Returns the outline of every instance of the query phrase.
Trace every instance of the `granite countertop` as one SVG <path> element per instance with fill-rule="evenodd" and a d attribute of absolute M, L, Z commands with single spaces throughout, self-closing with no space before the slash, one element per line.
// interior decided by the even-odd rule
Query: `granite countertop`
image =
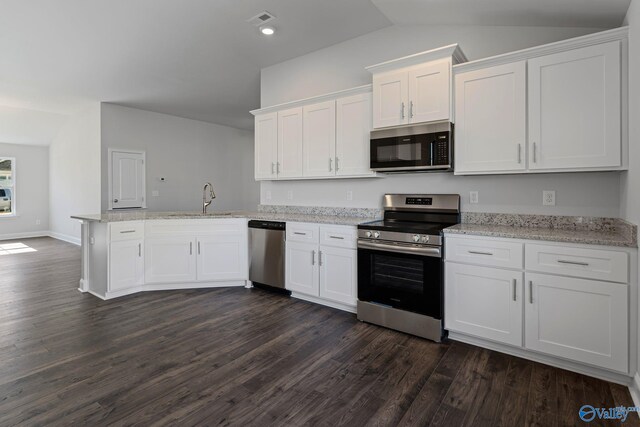
<path fill-rule="evenodd" d="M 637 247 L 637 227 L 625 221 L 614 218 L 603 218 L 525 215 L 487 214 L 463 214 L 463 223 L 452 226 L 444 230 L 444 234 L 458 234 L 549 241 L 623 247 Z"/>
<path fill-rule="evenodd" d="M 73 215 L 72 218 L 77 219 L 104 223 L 128 221 L 155 220 L 180 219 L 204 219 L 227 218 L 243 218 L 259 220 L 293 222 L 303 222 L 353 226 L 380 219 L 375 216 L 371 217 L 336 215 L 331 215 L 319 213 L 312 214 L 304 213 L 268 212 L 238 211 L 213 211 L 206 214 L 195 212 L 158 212 L 136 211 L 127 211 L 123 212 L 112 212 L 101 214 Z"/>

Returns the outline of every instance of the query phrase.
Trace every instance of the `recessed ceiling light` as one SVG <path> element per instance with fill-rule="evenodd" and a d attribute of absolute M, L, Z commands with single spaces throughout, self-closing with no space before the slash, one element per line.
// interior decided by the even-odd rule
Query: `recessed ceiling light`
<path fill-rule="evenodd" d="M 273 35 L 275 32 L 275 28 L 271 26 L 261 26 L 260 29 L 261 33 L 265 35 Z"/>

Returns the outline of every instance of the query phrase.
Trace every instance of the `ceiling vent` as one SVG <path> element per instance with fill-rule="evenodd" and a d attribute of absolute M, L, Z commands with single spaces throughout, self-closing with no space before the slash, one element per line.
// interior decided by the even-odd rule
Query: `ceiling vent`
<path fill-rule="evenodd" d="M 246 21 L 257 27 L 261 26 L 271 21 L 276 18 L 274 15 L 266 11 L 264 11 Z"/>

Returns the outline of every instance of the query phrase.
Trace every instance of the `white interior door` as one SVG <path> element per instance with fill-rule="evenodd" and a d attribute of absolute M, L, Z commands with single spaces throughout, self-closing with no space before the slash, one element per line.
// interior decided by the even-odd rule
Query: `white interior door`
<path fill-rule="evenodd" d="M 304 158 L 303 171 L 303 176 L 314 177 L 332 176 L 335 175 L 335 161 L 334 163 L 336 143 L 336 102 L 332 100 L 303 107 L 303 154 Z"/>
<path fill-rule="evenodd" d="M 140 208 L 145 207 L 145 178 L 144 153 L 137 152 L 117 151 L 111 151 L 111 193 L 110 206 L 112 209 L 133 208 Z"/>
<path fill-rule="evenodd" d="M 408 82 L 409 98 L 408 114 L 410 123 L 417 123 L 450 119 L 450 96 L 451 92 L 450 71 L 451 66 L 449 60 L 442 60 L 429 63 L 423 66 L 414 69 L 409 72 Z"/>

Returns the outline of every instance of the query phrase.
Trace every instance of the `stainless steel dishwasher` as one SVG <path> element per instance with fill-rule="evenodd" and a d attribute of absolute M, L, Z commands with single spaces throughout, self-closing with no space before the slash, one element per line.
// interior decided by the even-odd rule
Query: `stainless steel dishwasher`
<path fill-rule="evenodd" d="M 249 280 L 258 285 L 266 285 L 274 288 L 285 289 L 285 247 L 286 223 L 282 222 L 251 220 L 248 224 L 249 229 L 250 259 Z"/>

